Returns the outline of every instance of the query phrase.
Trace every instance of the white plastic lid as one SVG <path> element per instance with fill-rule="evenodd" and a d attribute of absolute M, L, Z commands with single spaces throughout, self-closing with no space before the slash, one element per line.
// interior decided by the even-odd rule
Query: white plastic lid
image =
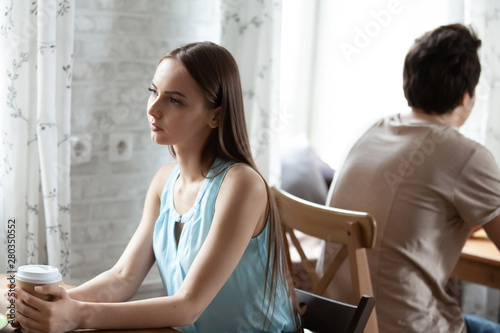
<path fill-rule="evenodd" d="M 63 279 L 57 268 L 52 266 L 42 265 L 26 265 L 18 267 L 16 275 L 16 280 L 17 280 L 29 283 L 40 284 L 47 284 L 59 282 Z"/>
<path fill-rule="evenodd" d="M 8 322 L 7 317 L 5 315 L 1 314 L 0 315 L 0 329 L 5 328 L 3 327 L 7 326 Z"/>

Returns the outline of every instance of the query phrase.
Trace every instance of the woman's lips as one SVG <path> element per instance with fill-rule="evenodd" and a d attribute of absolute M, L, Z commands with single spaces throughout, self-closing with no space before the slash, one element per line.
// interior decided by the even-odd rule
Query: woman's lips
<path fill-rule="evenodd" d="M 151 131 L 155 131 L 155 132 L 159 131 L 163 131 L 164 130 L 158 127 L 152 123 L 150 123 L 150 127 Z"/>

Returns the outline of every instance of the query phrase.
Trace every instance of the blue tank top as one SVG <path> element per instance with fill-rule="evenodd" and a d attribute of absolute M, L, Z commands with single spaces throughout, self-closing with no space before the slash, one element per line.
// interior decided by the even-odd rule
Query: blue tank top
<path fill-rule="evenodd" d="M 183 332 L 201 332 L 205 333 L 216 332 L 293 332 L 295 327 L 291 307 L 291 303 L 282 285 L 275 289 L 276 295 L 274 304 L 269 309 L 267 322 L 264 328 L 264 320 L 268 307 L 268 293 L 264 296 L 265 275 L 268 250 L 268 222 L 262 232 L 250 240 L 249 244 L 237 266 L 220 291 L 194 324 L 177 328 Z M 178 164 L 173 169 L 162 192 L 160 213 L 155 225 L 153 237 L 153 247 L 160 274 L 168 295 L 176 294 L 209 232 L 215 212 L 215 204 L 220 187 L 228 170 L 234 163 L 216 159 L 207 177 L 203 182 L 192 208 L 182 216 L 175 211 L 173 196 L 174 185 L 179 175 Z M 176 247 L 175 224 L 181 219 L 184 224 Z"/>

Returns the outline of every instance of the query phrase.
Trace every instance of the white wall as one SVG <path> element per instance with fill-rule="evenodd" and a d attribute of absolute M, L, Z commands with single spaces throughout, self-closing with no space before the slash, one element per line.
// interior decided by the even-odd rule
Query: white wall
<path fill-rule="evenodd" d="M 205 40 L 217 41 L 219 35 L 218 24 L 212 20 L 218 8 L 216 1 L 196 0 L 151 0 L 147 1 L 125 0 L 77 0 L 72 105 L 72 136 L 77 137 L 86 148 L 91 148 L 91 160 L 77 165 L 75 159 L 71 170 L 72 208 L 72 282 L 78 284 L 111 267 L 122 252 L 140 220 L 146 192 L 153 175 L 160 166 L 173 160 L 165 147 L 158 147 L 151 141 L 146 115 L 147 89 L 153 76 L 157 62 L 164 53 L 184 43 Z M 110 137 L 117 134 L 130 138 L 132 145 L 131 159 L 111 163 L 108 156 Z M 158 273 L 153 269 L 149 279 L 158 281 Z"/>

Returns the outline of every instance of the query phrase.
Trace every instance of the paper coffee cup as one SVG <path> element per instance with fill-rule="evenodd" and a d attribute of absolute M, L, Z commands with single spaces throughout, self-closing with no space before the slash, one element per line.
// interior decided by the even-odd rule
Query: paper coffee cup
<path fill-rule="evenodd" d="M 34 289 L 35 287 L 50 284 L 59 285 L 62 279 L 61 275 L 56 267 L 44 265 L 25 265 L 18 268 L 16 275 L 16 286 L 39 298 L 46 300 L 52 300 L 52 295 L 38 294 Z"/>

